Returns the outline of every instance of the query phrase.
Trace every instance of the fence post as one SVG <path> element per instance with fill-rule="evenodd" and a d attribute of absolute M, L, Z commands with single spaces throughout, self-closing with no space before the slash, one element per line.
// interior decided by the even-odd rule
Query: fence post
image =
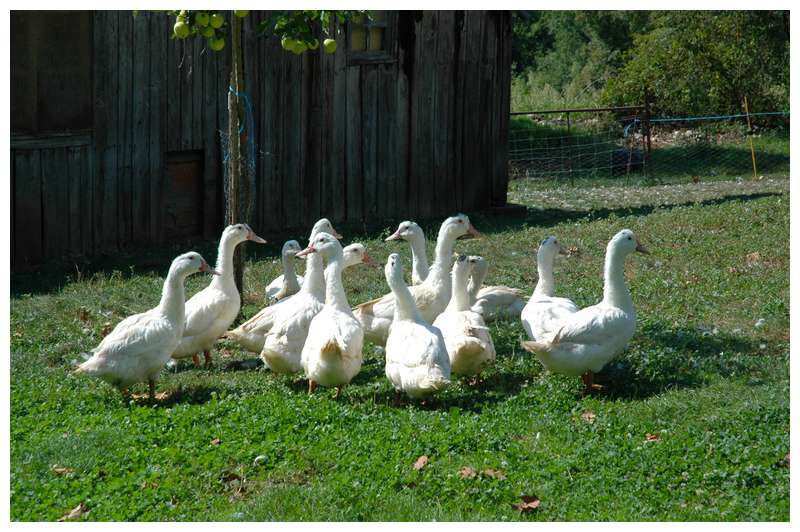
<path fill-rule="evenodd" d="M 748 97 L 744 96 L 744 105 L 746 117 L 748 128 L 748 136 L 751 152 L 752 163 L 753 169 L 753 176 L 754 180 L 757 180 L 757 170 L 756 159 L 754 150 L 752 125 L 751 123 L 747 98 Z"/>
<path fill-rule="evenodd" d="M 650 168 L 652 164 L 651 157 L 651 142 L 650 119 L 650 95 L 649 88 L 645 86 L 644 93 L 644 105 L 643 130 L 645 145 L 644 168 L 644 174 L 646 179 L 649 173 L 655 175 Z"/>

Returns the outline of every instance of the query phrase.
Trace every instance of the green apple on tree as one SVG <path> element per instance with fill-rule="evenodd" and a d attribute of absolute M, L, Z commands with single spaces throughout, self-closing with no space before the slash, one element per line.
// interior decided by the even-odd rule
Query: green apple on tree
<path fill-rule="evenodd" d="M 335 40 L 330 38 L 328 38 L 323 41 L 323 47 L 326 53 L 331 54 L 335 52 L 337 48 L 337 44 Z"/>
<path fill-rule="evenodd" d="M 190 32 L 190 28 L 188 24 L 182 20 L 179 19 L 175 24 L 173 28 L 174 34 L 180 39 L 185 39 L 189 36 Z"/>
<path fill-rule="evenodd" d="M 224 16 L 218 13 L 214 13 L 210 18 L 210 24 L 214 29 L 218 29 L 222 27 L 225 21 Z"/>

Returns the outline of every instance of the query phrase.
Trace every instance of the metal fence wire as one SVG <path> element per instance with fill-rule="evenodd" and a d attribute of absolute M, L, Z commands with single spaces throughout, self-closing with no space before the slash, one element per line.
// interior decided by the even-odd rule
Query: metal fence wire
<path fill-rule="evenodd" d="M 581 109 L 513 113 L 509 144 L 509 175 L 510 179 L 529 178 L 572 182 L 577 179 L 632 178 L 657 182 L 675 178 L 701 180 L 706 177 L 738 178 L 767 176 L 789 176 L 789 111 L 771 112 L 717 116 L 667 117 L 650 117 L 644 106 L 615 108 Z"/>

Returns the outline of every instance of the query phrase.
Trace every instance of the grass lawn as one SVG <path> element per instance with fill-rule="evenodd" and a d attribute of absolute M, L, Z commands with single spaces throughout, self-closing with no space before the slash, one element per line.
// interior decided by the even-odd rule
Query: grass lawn
<path fill-rule="evenodd" d="M 477 384 L 458 382 L 427 405 L 391 406 L 392 388 L 383 373 L 382 355 L 367 344 L 363 369 L 337 402 L 329 389 L 308 397 L 302 379 L 279 378 L 266 371 L 224 370 L 226 362 L 254 356 L 222 341 L 212 370 L 198 370 L 183 363 L 177 372 L 164 372 L 157 387 L 169 397 L 154 405 L 143 399 L 128 402 L 106 384 L 69 373 L 79 353 L 98 344 L 105 324 L 157 305 L 163 276 L 177 248 L 118 259 L 103 273 L 19 275 L 12 277 L 11 328 L 11 519 L 56 520 L 83 502 L 89 511 L 82 520 L 789 520 L 789 470 L 784 461 L 789 449 L 789 180 L 656 187 L 557 190 L 513 182 L 510 199 L 532 206 L 525 218 L 470 217 L 485 239 L 457 243 L 458 252 L 480 253 L 492 261 L 488 282 L 532 290 L 536 277 L 532 258 L 537 242 L 553 233 L 576 252 L 556 262 L 557 290 L 581 306 L 596 303 L 602 292 L 603 253 L 607 240 L 623 226 L 634 230 L 653 255 L 630 257 L 626 270 L 640 322 L 631 346 L 598 377 L 606 392 L 582 398 L 580 379 L 548 374 L 518 345 L 524 329 L 512 320 L 491 326 L 499 359 Z M 280 241 L 258 248 L 250 244 L 245 318 L 259 310 L 265 282 L 278 274 Z M 382 269 L 362 267 L 344 276 L 352 305 L 387 292 Z M 362 241 L 380 263 L 390 251 L 400 251 L 411 269 L 408 246 L 381 241 L 394 227 L 378 232 L 338 226 L 346 241 Z M 512 507 L 526 494 L 542 500 L 537 510 L 524 514 Z M 209 281 L 196 275 L 188 283 L 189 295 Z M 213 262 L 214 243 L 195 247 Z M 422 222 L 430 238 L 436 234 L 438 221 Z M 424 454 L 430 461 L 418 471 L 413 464 Z"/>

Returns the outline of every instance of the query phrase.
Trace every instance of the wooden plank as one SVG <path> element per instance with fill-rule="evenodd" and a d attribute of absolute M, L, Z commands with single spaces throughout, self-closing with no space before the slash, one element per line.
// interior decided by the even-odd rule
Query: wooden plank
<path fill-rule="evenodd" d="M 10 242 L 10 260 L 12 272 L 15 271 L 18 266 L 16 262 L 16 255 L 15 251 L 16 243 L 16 211 L 15 206 L 16 190 L 16 186 L 15 182 L 16 178 L 15 152 L 12 148 L 9 163 L 11 188 L 9 205 L 11 213 Z"/>
<path fill-rule="evenodd" d="M 95 130 L 104 132 L 104 139 L 102 151 L 99 155 L 99 160 L 102 165 L 102 175 L 103 187 L 96 204 L 102 208 L 102 235 L 100 239 L 102 251 L 118 249 L 118 180 L 117 151 L 119 120 L 118 113 L 118 95 L 119 91 L 118 68 L 115 51 L 119 45 L 118 32 L 118 12 L 104 12 L 102 22 L 105 26 L 102 32 L 103 39 L 99 48 L 106 48 L 108 53 L 103 55 L 103 61 L 98 69 L 103 78 L 99 81 L 103 86 L 103 107 L 99 122 Z"/>
<path fill-rule="evenodd" d="M 377 103 L 378 126 L 377 133 L 376 150 L 377 166 L 376 170 L 379 210 L 378 208 L 379 219 L 394 219 L 398 217 L 396 200 L 398 173 L 398 158 L 397 141 L 398 137 L 397 96 L 396 86 L 397 80 L 397 65 L 386 65 L 381 67 L 379 71 Z"/>
<path fill-rule="evenodd" d="M 485 137 L 483 130 L 481 106 L 482 102 L 481 65 L 481 50 L 483 46 L 483 14 L 470 11 L 465 16 L 465 30 L 466 48 L 464 81 L 466 89 L 464 107 L 464 133 L 465 137 L 463 158 L 464 162 L 461 187 L 464 192 L 462 206 L 463 210 L 468 211 L 480 204 L 480 188 L 478 184 L 482 177 L 482 149 L 481 144 Z"/>
<path fill-rule="evenodd" d="M 83 256 L 90 257 L 94 255 L 94 234 L 93 227 L 98 224 L 95 221 L 96 211 L 94 205 L 95 186 L 92 161 L 94 152 L 88 147 L 84 147 L 79 150 L 77 155 L 80 165 L 79 167 L 80 177 L 78 181 L 79 191 L 79 202 L 81 245 L 81 252 Z"/>
<path fill-rule="evenodd" d="M 76 255 L 83 254 L 81 212 L 81 197 L 91 192 L 81 187 L 82 173 L 82 156 L 86 155 L 85 151 L 75 147 L 63 149 L 66 153 L 65 178 L 67 193 L 67 206 L 66 210 L 68 215 L 67 222 L 68 229 L 66 242 L 70 253 Z M 88 217 L 91 213 L 85 213 Z"/>
<path fill-rule="evenodd" d="M 419 29 L 417 47 L 417 59 L 415 63 L 416 75 L 420 84 L 417 101 L 419 109 L 417 116 L 416 129 L 413 133 L 413 138 L 417 139 L 416 157 L 419 159 L 417 189 L 417 199 L 421 218 L 430 218 L 439 214 L 436 204 L 436 179 L 433 166 L 433 156 L 436 144 L 434 134 L 436 127 L 434 120 L 433 96 L 435 92 L 437 80 L 433 61 L 429 50 L 435 50 L 438 21 L 438 12 L 429 11 L 424 13 Z"/>
<path fill-rule="evenodd" d="M 187 88 L 191 89 L 192 103 L 191 126 L 191 138 L 190 145 L 191 149 L 199 150 L 203 149 L 204 144 L 203 125 L 203 115 L 207 112 L 203 105 L 203 94 L 204 72 L 205 65 L 208 54 L 216 53 L 207 48 L 207 41 L 203 38 L 198 37 L 192 40 L 192 62 L 191 85 Z"/>
<path fill-rule="evenodd" d="M 40 149 L 41 165 L 42 200 L 42 256 L 44 260 L 60 258 L 64 249 L 63 234 L 62 228 L 66 226 L 68 231 L 68 210 L 61 192 L 61 184 L 66 180 L 67 176 L 61 173 L 64 169 L 63 161 L 58 161 L 58 155 L 63 153 L 63 149 Z"/>
<path fill-rule="evenodd" d="M 22 269 L 26 269 L 41 262 L 42 256 L 42 212 L 40 156 L 40 150 L 13 151 L 15 170 L 15 187 L 14 208 L 16 217 L 15 230 L 15 254 L 16 262 Z"/>
<path fill-rule="evenodd" d="M 466 78 L 466 53 L 467 45 L 465 17 L 465 11 L 457 11 L 456 16 L 454 34 L 454 63 L 455 67 L 454 80 L 453 115 L 452 136 L 453 164 L 452 171 L 453 197 L 455 201 L 454 210 L 459 212 L 464 210 L 464 190 L 465 124 L 469 110 L 466 105 L 468 89 L 465 82 Z"/>
<path fill-rule="evenodd" d="M 322 191 L 321 184 L 321 128 L 322 124 L 321 115 L 323 98 L 320 90 L 321 80 L 321 63 L 319 51 L 303 53 L 303 72 L 304 100 L 303 104 L 304 114 L 303 129 L 301 133 L 303 140 L 303 185 L 305 201 L 305 207 L 300 227 L 310 227 L 318 219 L 323 216 L 321 202 Z"/>
<path fill-rule="evenodd" d="M 258 204 L 255 186 L 256 176 L 248 176 L 247 165 L 249 161 L 248 150 L 248 143 L 251 139 L 257 147 L 259 141 L 258 132 L 255 128 L 256 109 L 260 107 L 259 90 L 257 78 L 258 65 L 256 63 L 256 50 L 258 38 L 255 33 L 255 28 L 257 15 L 254 11 L 250 16 L 243 20 L 242 48 L 244 71 L 244 92 L 247 97 L 242 99 L 244 133 L 242 137 L 242 147 L 245 163 L 242 170 L 242 185 L 249 189 L 246 195 L 248 206 L 251 210 L 245 221 L 253 227 L 260 227 L 254 220 L 262 218 L 258 215 Z M 247 104 L 249 100 L 254 123 L 252 127 L 247 122 Z"/>
<path fill-rule="evenodd" d="M 329 94 L 332 87 L 332 100 L 330 106 L 332 123 L 328 124 L 331 138 L 330 145 L 331 152 L 328 161 L 330 166 L 327 190 L 331 200 L 330 208 L 326 215 L 338 222 L 344 221 L 347 216 L 347 159 L 345 155 L 347 142 L 347 109 L 348 105 L 347 92 L 347 56 L 346 45 L 338 46 L 333 58 L 332 86 L 322 88 Z"/>
<path fill-rule="evenodd" d="M 194 71 L 193 67 L 194 59 L 194 41 L 197 39 L 187 39 L 179 41 L 179 47 L 180 53 L 177 66 L 178 70 L 179 87 L 180 95 L 180 139 L 178 145 L 180 150 L 190 150 L 193 146 L 192 132 L 193 120 L 193 96 L 192 91 Z"/>
<path fill-rule="evenodd" d="M 220 173 L 218 126 L 217 69 L 220 52 L 208 54 L 205 59 L 203 81 L 203 150 L 204 155 L 203 174 L 203 236 L 207 239 L 213 238 L 218 231 L 217 222 L 218 217 L 217 200 L 217 190 Z"/>
<path fill-rule="evenodd" d="M 164 160 L 163 155 L 168 143 L 167 127 L 168 123 L 167 99 L 169 87 L 168 81 L 169 17 L 160 13 L 149 13 L 152 42 L 150 47 L 149 72 L 151 87 L 149 98 L 149 121 L 150 125 L 148 154 L 149 160 L 149 215 L 150 242 L 154 244 L 163 242 L 163 220 Z"/>
<path fill-rule="evenodd" d="M 362 162 L 362 132 L 361 81 L 360 67 L 356 66 L 347 67 L 347 82 L 346 97 L 347 101 L 346 116 L 346 142 L 345 151 L 347 163 L 345 172 L 346 184 L 346 220 L 351 221 L 363 221 L 363 190 L 364 186 Z"/>
<path fill-rule="evenodd" d="M 511 18 L 509 13 L 502 12 L 496 14 L 500 28 L 497 34 L 500 48 L 495 73 L 495 82 L 496 92 L 499 97 L 499 103 L 495 109 L 497 128 L 494 156 L 494 166 L 492 188 L 492 205 L 503 205 L 507 204 L 508 178 L 508 142 L 510 111 L 511 58 Z"/>
<path fill-rule="evenodd" d="M 453 67 L 453 59 L 455 16 L 452 11 L 440 11 L 437 15 L 438 19 L 437 24 L 435 52 L 435 69 L 434 86 L 432 90 L 433 99 L 432 114 L 433 139 L 432 162 L 435 185 L 435 194 L 437 210 L 435 214 L 439 216 L 454 212 L 456 206 L 452 168 L 452 145 L 453 141 L 451 117 L 454 92 Z"/>
<path fill-rule="evenodd" d="M 228 116 L 228 90 L 230 86 L 231 63 L 230 40 L 228 40 L 228 45 L 217 56 L 217 103 L 218 131 L 221 131 L 223 135 L 227 135 L 229 119 Z M 225 227 L 225 220 L 227 215 L 224 185 L 224 177 L 226 172 L 224 159 L 227 152 L 227 143 L 224 144 L 220 143 L 220 149 L 219 156 L 220 164 L 218 190 L 218 197 L 221 198 L 222 213 L 217 222 L 217 228 Z M 230 13 L 225 11 L 224 15 L 228 21 L 228 29 L 230 26 Z"/>
<path fill-rule="evenodd" d="M 130 12 L 118 12 L 119 36 L 118 60 L 119 66 L 118 96 L 119 142 L 117 166 L 119 199 L 118 214 L 118 240 L 121 247 L 127 246 L 132 240 L 132 232 L 131 228 L 133 215 L 132 194 L 132 173 L 131 162 L 133 135 L 132 109 L 133 105 L 132 85 L 133 81 L 132 55 L 133 49 L 133 19 Z"/>
<path fill-rule="evenodd" d="M 413 217 L 410 207 L 411 202 L 409 194 L 411 166 L 409 162 L 411 145 L 410 134 L 411 100 L 412 96 L 408 71 L 413 69 L 407 68 L 408 63 L 414 60 L 415 56 L 413 48 L 409 49 L 399 45 L 403 43 L 407 46 L 413 44 L 413 39 L 410 44 L 406 39 L 398 40 L 398 47 L 399 67 L 397 71 L 396 96 L 397 106 L 396 114 L 397 132 L 396 152 L 397 162 L 397 180 L 395 184 L 396 210 L 398 219 L 403 220 Z M 399 13 L 398 28 L 404 29 L 413 24 L 411 13 Z"/>
<path fill-rule="evenodd" d="M 150 74 L 151 55 L 150 50 L 151 33 L 150 16 L 137 16 L 133 21 L 133 48 L 132 119 L 132 155 L 131 187 L 132 193 L 131 234 L 132 241 L 138 243 L 149 243 L 150 227 L 150 163 L 149 159 L 151 127 L 150 116 L 152 81 Z"/>
<path fill-rule="evenodd" d="M 285 228 L 299 228 L 301 221 L 300 211 L 302 204 L 300 181 L 300 158 L 301 129 L 300 124 L 302 120 L 300 91 L 301 65 L 300 58 L 292 54 L 282 54 L 286 67 L 284 71 L 282 98 L 283 105 L 284 125 L 282 132 L 283 141 L 282 150 L 282 163 L 283 177 L 285 181 L 283 189 L 284 223 Z"/>
<path fill-rule="evenodd" d="M 181 149 L 182 128 L 181 121 L 183 117 L 182 108 L 182 91 L 181 72 L 179 65 L 182 57 L 183 41 L 169 38 L 167 42 L 167 70 L 165 79 L 167 84 L 167 126 L 165 130 L 166 135 L 166 151 L 177 151 Z"/>
<path fill-rule="evenodd" d="M 479 137 L 481 157 L 480 162 L 480 174 L 473 177 L 475 183 L 479 191 L 476 203 L 473 208 L 478 209 L 488 207 L 492 197 L 492 179 L 494 146 L 496 139 L 493 124 L 496 117 L 496 107 L 494 103 L 494 96 L 496 92 L 496 87 L 494 83 L 494 72 L 496 68 L 496 54 L 497 42 L 496 27 L 492 15 L 484 12 L 482 17 L 483 35 L 484 46 L 482 47 L 480 75 L 481 101 L 480 113 L 481 117 L 481 122 L 484 126 Z"/>
<path fill-rule="evenodd" d="M 361 67 L 362 77 L 362 98 L 361 105 L 363 192 L 363 218 L 375 219 L 378 215 L 377 145 L 379 124 L 378 105 L 378 65 L 365 65 Z"/>

